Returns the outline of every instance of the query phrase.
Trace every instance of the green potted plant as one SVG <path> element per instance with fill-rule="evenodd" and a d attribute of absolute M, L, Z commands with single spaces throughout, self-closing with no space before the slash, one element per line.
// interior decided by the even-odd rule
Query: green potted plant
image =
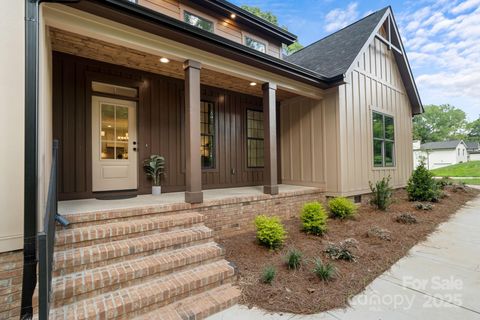
<path fill-rule="evenodd" d="M 151 179 L 153 184 L 152 187 L 152 195 L 161 195 L 161 187 L 160 183 L 161 181 L 161 177 L 164 173 L 165 163 L 165 158 L 159 155 L 151 155 L 150 157 L 144 160 L 143 167 L 145 171 L 147 176 Z"/>

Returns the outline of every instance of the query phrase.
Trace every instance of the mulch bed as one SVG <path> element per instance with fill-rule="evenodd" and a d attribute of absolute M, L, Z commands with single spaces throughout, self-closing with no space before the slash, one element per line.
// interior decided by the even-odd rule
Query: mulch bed
<path fill-rule="evenodd" d="M 273 251 L 259 245 L 253 231 L 221 240 L 226 250 L 226 259 L 235 263 L 239 272 L 238 284 L 242 290 L 241 303 L 250 307 L 254 306 L 273 312 L 288 312 L 300 314 L 309 314 L 340 307 L 345 307 L 348 303 L 348 299 L 359 293 L 372 281 L 405 255 L 414 245 L 423 240 L 441 223 L 449 219 L 452 214 L 468 201 L 480 194 L 480 190 L 467 188 L 456 192 L 450 186 L 445 189 L 448 197 L 435 204 L 432 211 L 417 210 L 412 202 L 408 201 L 405 190 L 395 190 L 394 195 L 395 201 L 386 212 L 377 211 L 365 201 L 361 204 L 355 218 L 344 220 L 328 219 L 328 233 L 320 237 L 308 235 L 301 231 L 301 222 L 297 219 L 283 221 L 289 236 L 281 250 Z M 337 243 L 348 238 L 353 238 L 359 241 L 356 263 L 338 260 L 333 261 L 326 256 L 324 252 L 330 241 Z M 312 271 L 314 265 L 313 259 L 319 257 L 325 262 L 333 262 L 339 274 L 334 280 L 326 282 L 320 281 Z M 289 270 L 285 263 L 285 255 L 291 247 L 298 249 L 303 253 L 303 263 L 299 270 Z M 272 284 L 265 284 L 260 281 L 261 272 L 267 266 L 276 266 L 277 274 Z M 367 232 L 375 226 L 391 231 L 391 241 L 366 236 Z M 406 212 L 413 214 L 418 219 L 418 224 L 402 224 L 395 221 L 395 217 Z"/>

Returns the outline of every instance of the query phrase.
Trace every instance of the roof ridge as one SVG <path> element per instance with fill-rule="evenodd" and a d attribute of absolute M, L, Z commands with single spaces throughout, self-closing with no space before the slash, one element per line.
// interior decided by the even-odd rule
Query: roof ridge
<path fill-rule="evenodd" d="M 366 16 L 342 28 L 332 33 L 327 35 L 320 39 L 306 46 L 295 52 L 291 55 L 289 56 L 292 56 L 304 50 L 305 49 L 309 48 L 322 41 L 344 30 L 345 29 L 350 27 L 356 24 L 361 22 L 367 18 L 384 10 L 388 9 L 392 10 L 390 5 L 387 6 L 374 12 L 373 12 Z"/>

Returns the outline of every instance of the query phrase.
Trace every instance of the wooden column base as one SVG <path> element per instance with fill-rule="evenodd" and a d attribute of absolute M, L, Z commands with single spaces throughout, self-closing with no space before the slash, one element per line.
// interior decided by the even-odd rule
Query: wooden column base
<path fill-rule="evenodd" d="M 186 191 L 185 194 L 185 202 L 190 203 L 202 203 L 203 201 L 203 193 L 202 191 L 192 192 Z"/>
<path fill-rule="evenodd" d="M 280 192 L 279 191 L 278 185 L 265 185 L 263 189 L 263 191 L 265 194 L 276 195 Z"/>

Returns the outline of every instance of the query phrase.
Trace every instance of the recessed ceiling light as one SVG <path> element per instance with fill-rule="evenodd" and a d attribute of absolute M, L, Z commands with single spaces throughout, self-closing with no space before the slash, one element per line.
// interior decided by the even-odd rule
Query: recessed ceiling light
<path fill-rule="evenodd" d="M 168 58 L 164 57 L 163 57 L 159 59 L 161 63 L 169 63 L 170 61 Z"/>
<path fill-rule="evenodd" d="M 236 18 L 236 14 L 232 13 L 230 16 L 231 19 L 235 19 Z"/>
<path fill-rule="evenodd" d="M 258 84 L 255 82 L 250 82 L 250 86 L 255 86 Z"/>

